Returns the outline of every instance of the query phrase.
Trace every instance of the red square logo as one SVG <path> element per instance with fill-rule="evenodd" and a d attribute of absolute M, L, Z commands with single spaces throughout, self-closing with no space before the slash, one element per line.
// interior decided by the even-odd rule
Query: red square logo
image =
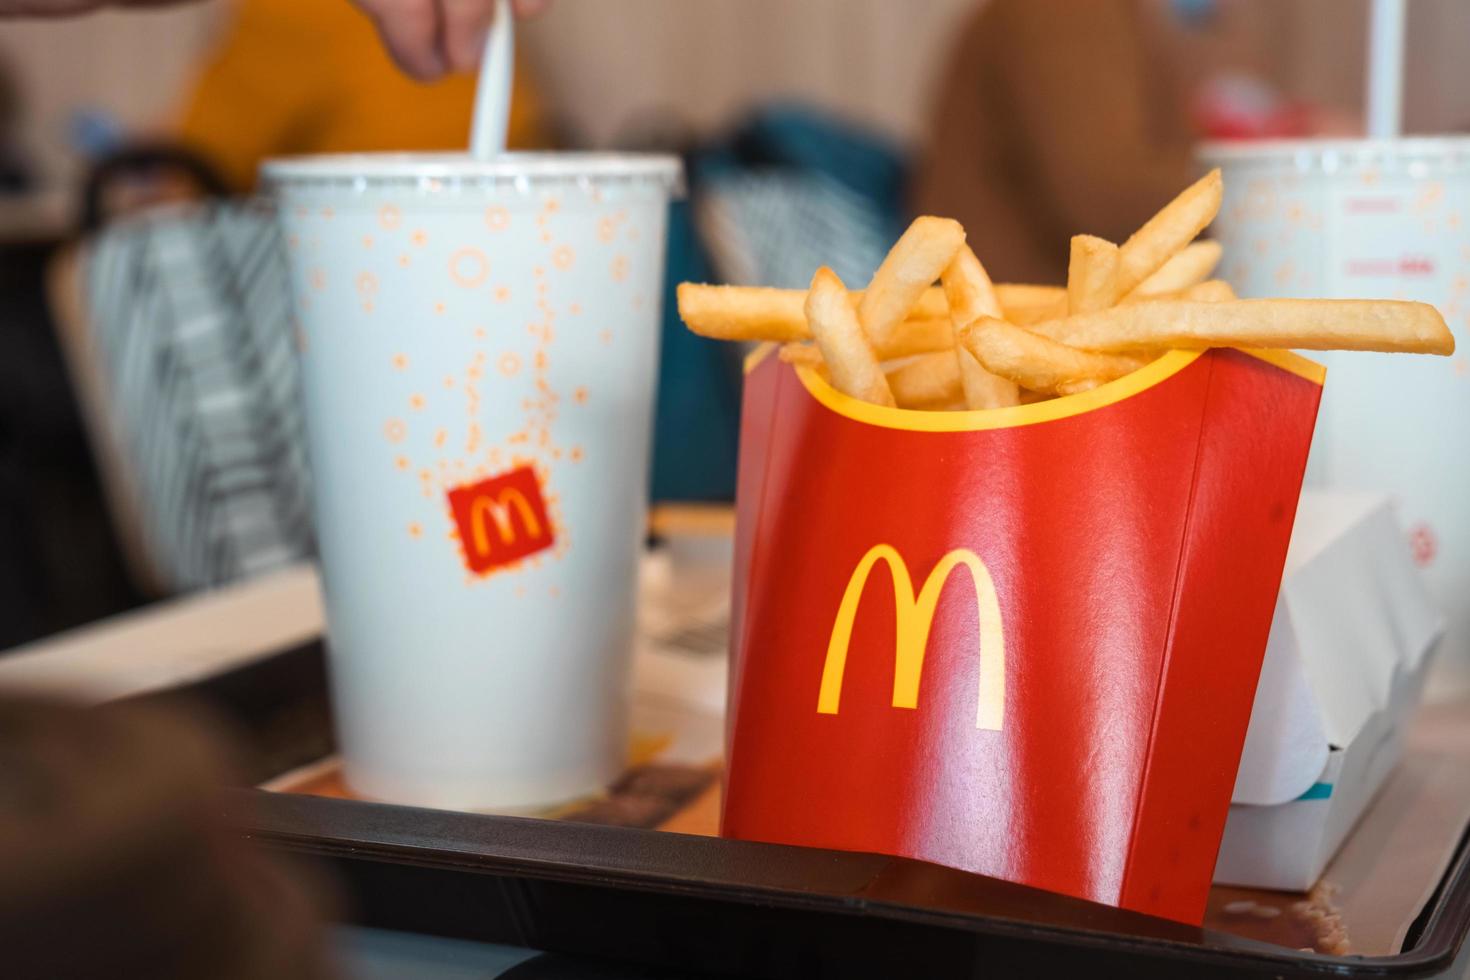
<path fill-rule="evenodd" d="M 547 514 L 537 475 L 531 466 L 522 466 L 491 478 L 450 490 L 447 495 L 458 529 L 465 565 L 475 574 L 484 575 L 554 545 L 555 533 Z"/>

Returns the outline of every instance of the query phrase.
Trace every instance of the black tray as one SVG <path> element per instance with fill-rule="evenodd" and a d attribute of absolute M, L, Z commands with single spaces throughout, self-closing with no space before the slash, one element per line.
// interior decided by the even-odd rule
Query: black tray
<path fill-rule="evenodd" d="M 1281 948 L 910 860 L 558 821 L 478 815 L 237 789 L 227 799 L 226 816 L 241 833 L 261 845 L 323 864 L 342 882 L 350 903 L 349 920 L 360 925 L 603 958 L 690 973 L 776 977 L 924 976 L 1337 977 L 1416 977 L 1448 972 L 1470 928 L 1470 855 L 1463 841 L 1451 868 L 1412 929 L 1404 954 L 1384 957 L 1332 957 Z M 209 701 L 247 730 L 278 763 L 290 760 L 285 734 L 300 733 L 325 716 L 320 647 L 314 643 L 193 686 L 183 693 Z"/>

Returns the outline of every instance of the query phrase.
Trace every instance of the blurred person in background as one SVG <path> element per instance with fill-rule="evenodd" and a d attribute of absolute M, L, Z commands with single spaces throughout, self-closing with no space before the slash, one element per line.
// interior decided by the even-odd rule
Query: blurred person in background
<path fill-rule="evenodd" d="M 271 156 L 326 153 L 388 151 L 462 151 L 468 142 L 483 27 L 468 28 L 469 36 L 450 35 L 460 55 L 428 84 L 404 76 L 375 35 L 372 23 L 345 0 L 241 0 L 226 31 L 206 61 L 178 121 L 175 137 L 218 169 L 231 189 L 239 193 L 253 188 L 260 163 Z M 550 147 L 543 107 L 533 75 L 518 51 L 508 141 L 513 150 Z M 410 46 L 416 64 L 438 65 L 433 56 L 423 56 Z M 398 49 L 406 45 L 387 35 Z M 456 3 L 453 7 L 489 5 Z"/>
<path fill-rule="evenodd" d="M 1120 242 L 1198 174 L 1192 147 L 1202 137 L 1346 135 L 1358 130 L 1356 121 L 1333 109 L 1291 98 L 1286 84 L 1297 45 L 1289 42 L 1291 17 L 1301 10 L 1279 0 L 1111 0 L 1105 3 L 1070 0 L 986 0 L 963 29 L 942 76 L 931 121 L 929 146 L 916 180 L 914 202 L 919 212 L 952 215 L 966 227 L 970 242 L 997 279 L 1058 284 L 1065 279 L 1070 234 L 1083 232 Z"/>

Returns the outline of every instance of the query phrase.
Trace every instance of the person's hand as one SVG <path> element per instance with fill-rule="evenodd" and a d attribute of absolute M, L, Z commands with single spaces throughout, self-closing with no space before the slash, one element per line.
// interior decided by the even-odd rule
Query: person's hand
<path fill-rule="evenodd" d="M 353 0 L 376 24 L 387 48 L 401 68 L 415 78 L 425 81 L 436 79 L 450 72 L 473 70 L 478 66 L 496 5 L 495 0 Z M 530 16 L 545 8 L 551 0 L 511 0 L 517 16 Z"/>

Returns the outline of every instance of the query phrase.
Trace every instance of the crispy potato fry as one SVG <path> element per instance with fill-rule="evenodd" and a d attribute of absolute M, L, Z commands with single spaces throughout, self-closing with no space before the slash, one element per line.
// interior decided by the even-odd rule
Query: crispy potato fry
<path fill-rule="evenodd" d="M 1227 281 L 1219 279 L 1209 279 L 1184 289 L 1180 295 L 1181 299 L 1199 302 L 1225 302 L 1238 299 L 1236 293 Z"/>
<path fill-rule="evenodd" d="M 947 303 L 947 313 L 954 322 L 964 325 L 981 316 L 1000 318 L 1004 315 L 996 291 L 983 266 L 968 245 L 962 245 L 949 265 L 941 274 L 942 291 Z"/>
<path fill-rule="evenodd" d="M 957 221 L 922 215 L 913 221 L 884 259 L 858 304 L 858 319 L 876 347 L 887 347 L 907 316 L 952 260 L 964 241 L 964 230 Z"/>
<path fill-rule="evenodd" d="M 1141 303 L 1186 300 L 1200 302 L 1222 302 L 1236 299 L 1237 297 L 1230 285 L 1223 280 L 1211 279 L 1180 290 L 1154 295 L 1141 294 L 1136 290 L 1120 301 L 1119 306 L 1129 306 Z"/>
<path fill-rule="evenodd" d="M 1120 248 L 1113 243 L 1092 235 L 1075 235 L 1071 240 L 1066 297 L 1069 314 L 1091 312 L 1112 306 L 1118 299 L 1118 276 Z"/>
<path fill-rule="evenodd" d="M 1359 350 L 1440 354 L 1452 354 L 1456 344 L 1442 316 L 1429 304 L 1396 301 L 1342 300 L 1251 299 L 1220 302 L 1178 301 L 1146 302 L 1039 324 L 1033 328 L 1037 334 L 1077 348 L 1095 351 L 1142 351 L 1170 348 L 1246 347 Z"/>
<path fill-rule="evenodd" d="M 752 341 L 764 340 L 782 343 L 811 339 L 803 309 L 806 293 L 800 290 L 754 287 L 740 287 L 685 283 L 679 284 L 676 294 L 679 313 L 686 326 L 694 333 L 715 339 Z"/>
<path fill-rule="evenodd" d="M 811 340 L 811 333 L 803 310 L 807 293 L 803 290 L 757 287 L 739 287 L 684 283 L 677 290 L 679 312 L 687 327 L 694 333 L 714 339 L 787 343 Z M 882 360 L 952 348 L 953 344 L 948 309 L 942 290 L 935 288 L 926 293 L 915 309 L 915 318 L 905 320 L 885 344 L 874 347 Z M 855 303 L 862 296 L 861 292 L 849 293 Z"/>
<path fill-rule="evenodd" d="M 1039 323 L 1061 318 L 1067 316 L 1068 302 L 1064 294 L 1049 303 L 1026 306 L 1005 307 L 1005 319 L 1015 325 L 1026 327 Z"/>
<path fill-rule="evenodd" d="M 1166 262 L 1195 238 L 1215 217 L 1221 204 L 1223 189 L 1221 174 L 1218 167 L 1185 190 L 1134 233 L 1120 248 L 1119 279 L 1118 295 L 1126 295 L 1161 268 Z"/>
<path fill-rule="evenodd" d="M 804 313 L 806 290 L 763 287 L 723 286 L 683 282 L 677 287 L 678 310 L 687 327 L 698 335 L 724 340 L 790 342 L 811 339 Z M 1061 287 L 998 283 L 993 286 L 1006 318 L 1018 323 L 1032 323 L 1066 316 L 1065 292 Z M 933 286 L 922 293 L 900 333 L 913 332 L 913 323 L 934 320 L 949 323 L 949 307 L 943 288 Z M 949 342 L 926 348 L 923 341 L 895 341 L 892 347 L 877 347 L 881 357 L 895 357 L 941 349 Z M 849 292 L 853 304 L 860 303 L 865 291 L 859 290 Z"/>
<path fill-rule="evenodd" d="M 941 277 L 950 313 L 954 342 L 954 354 L 965 402 L 969 409 L 987 409 L 1017 404 L 1018 391 L 1014 383 L 987 372 L 958 340 L 960 328 L 982 317 L 1001 317 L 1003 312 L 995 290 L 983 266 L 968 245 L 963 245 Z"/>
<path fill-rule="evenodd" d="M 894 406 L 895 400 L 872 347 L 840 279 L 826 266 L 815 273 L 805 305 L 806 317 L 834 388 L 856 398 L 881 405 Z"/>
<path fill-rule="evenodd" d="M 895 366 L 884 370 L 896 402 L 900 407 L 936 410 L 939 406 L 958 402 L 961 408 L 965 407 L 958 366 L 952 351 L 945 350 L 905 358 Z M 779 347 L 778 355 L 782 362 L 823 371 L 825 364 L 820 350 L 810 343 L 789 343 Z"/>
<path fill-rule="evenodd" d="M 1001 320 L 982 318 L 962 330 L 962 341 L 988 371 L 1013 380 L 1025 389 L 1054 394 L 1074 393 L 1132 372 L 1147 363 L 1145 359 L 1124 355 L 1099 353 L 1072 348 Z"/>
<path fill-rule="evenodd" d="M 814 368 L 823 366 L 823 360 L 819 349 L 808 343 L 788 343 L 782 345 L 778 351 L 779 358 L 784 362 L 799 366 Z"/>
<path fill-rule="evenodd" d="M 874 342 L 874 348 L 880 360 L 890 360 L 913 355 L 952 349 L 954 342 L 949 316 L 945 315 L 937 318 L 911 319 L 903 321 L 884 343 Z"/>
<path fill-rule="evenodd" d="M 907 319 L 912 320 L 935 319 L 947 319 L 950 314 L 949 302 L 942 287 L 932 286 L 923 291 L 914 305 L 908 312 Z M 859 290 L 852 293 L 854 304 L 860 304 L 867 290 Z"/>
<path fill-rule="evenodd" d="M 900 408 L 930 409 L 962 398 L 961 375 L 955 355 L 950 351 L 941 351 L 917 356 L 885 373 L 895 401 Z"/>
<path fill-rule="evenodd" d="M 1222 247 L 1217 240 L 1193 241 L 1172 257 L 1160 268 L 1137 286 L 1123 301 L 1137 297 L 1178 292 L 1205 281 L 1218 264 L 1222 255 Z"/>
<path fill-rule="evenodd" d="M 1019 387 L 1014 381 L 989 372 L 977 361 L 972 353 L 961 345 L 957 345 L 954 353 L 958 360 L 962 385 L 964 407 L 970 410 L 1009 407 L 1019 404 Z"/>

